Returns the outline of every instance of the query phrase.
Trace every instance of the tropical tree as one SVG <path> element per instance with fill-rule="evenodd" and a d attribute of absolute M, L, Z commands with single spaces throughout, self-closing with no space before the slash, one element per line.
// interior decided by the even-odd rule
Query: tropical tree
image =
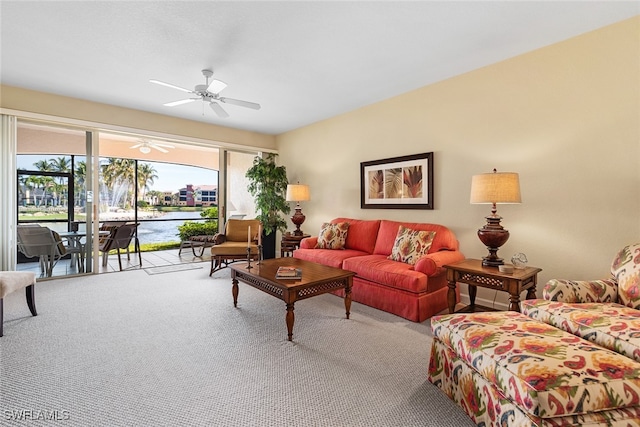
<path fill-rule="evenodd" d="M 123 159 L 109 158 L 106 164 L 101 165 L 101 170 L 104 184 L 111 190 L 112 194 L 116 185 L 122 185 L 126 187 L 127 191 L 127 197 L 129 201 L 129 207 L 135 204 L 133 199 L 134 193 L 132 190 L 132 186 L 134 182 L 135 170 L 135 160 L 129 159 Z"/>
<path fill-rule="evenodd" d="M 158 176 L 155 169 L 151 164 L 147 163 L 143 163 L 138 165 L 138 180 L 139 200 L 145 200 L 145 195 L 147 191 L 150 187 L 154 183 Z"/>
<path fill-rule="evenodd" d="M 41 191 L 41 198 L 40 203 L 35 204 L 39 206 L 42 205 L 46 198 L 48 191 L 52 186 L 54 180 L 50 177 L 44 176 L 33 176 L 27 179 L 33 184 L 33 186 L 37 189 Z M 43 172 L 52 172 L 52 166 L 48 160 L 42 159 L 33 164 L 36 169 Z M 35 195 L 34 198 L 35 201 Z"/>
<path fill-rule="evenodd" d="M 154 202 L 151 203 L 157 205 L 162 203 L 164 197 L 164 193 L 160 191 L 156 190 L 151 190 L 146 193 L 147 198 L 148 198 Z"/>
<path fill-rule="evenodd" d="M 49 172 L 53 170 L 51 165 L 49 161 L 44 159 L 42 159 L 33 164 L 39 171 L 47 171 Z"/>
<path fill-rule="evenodd" d="M 50 167 L 54 172 L 69 173 L 70 171 L 71 162 L 69 158 L 63 156 L 55 159 L 50 159 L 49 162 Z M 68 200 L 67 188 L 68 188 L 64 181 L 64 177 L 59 177 L 57 182 L 55 182 L 54 189 L 55 192 L 58 196 L 58 204 L 65 204 L 62 202 L 66 199 Z"/>
<path fill-rule="evenodd" d="M 28 181 L 28 177 L 19 173 L 18 178 L 18 184 L 19 200 L 22 201 L 22 206 L 26 206 L 28 199 L 27 194 L 28 196 L 28 191 L 32 189 Z"/>
<path fill-rule="evenodd" d="M 76 165 L 74 176 L 74 184 L 75 200 L 76 206 L 84 206 L 85 204 L 84 196 L 85 192 L 84 190 L 86 179 L 86 161 L 79 161 Z"/>

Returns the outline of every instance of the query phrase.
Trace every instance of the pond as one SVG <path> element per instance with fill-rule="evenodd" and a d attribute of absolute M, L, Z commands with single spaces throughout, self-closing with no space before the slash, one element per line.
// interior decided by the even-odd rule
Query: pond
<path fill-rule="evenodd" d="M 171 242 L 179 242 L 180 240 L 177 227 L 181 225 L 188 220 L 202 220 L 199 212 L 168 212 L 160 215 L 153 220 L 139 219 L 138 236 L 141 244 L 145 244 Z M 63 232 L 67 231 L 67 223 L 42 223 L 40 224 L 58 232 Z M 113 221 L 121 220 L 125 220 L 130 217 L 127 214 L 127 218 L 114 218 Z M 84 224 L 80 224 L 80 230 L 84 230 Z M 132 214 L 130 219 L 133 220 Z"/>
<path fill-rule="evenodd" d="M 185 218 L 192 220 L 201 220 L 200 212 L 168 212 L 157 219 L 152 221 L 140 221 L 138 228 L 138 237 L 141 244 L 172 242 L 179 242 L 180 240 L 177 227 L 185 222 Z"/>

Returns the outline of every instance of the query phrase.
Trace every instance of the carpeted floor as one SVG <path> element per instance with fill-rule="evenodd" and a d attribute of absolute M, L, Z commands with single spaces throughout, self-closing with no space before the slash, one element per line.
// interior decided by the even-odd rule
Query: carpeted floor
<path fill-rule="evenodd" d="M 202 263 L 182 263 L 184 264 L 179 264 L 160 266 L 154 267 L 144 268 L 144 270 L 147 274 L 152 275 L 168 273 L 190 270 L 197 269 L 202 269 L 203 267 Z"/>
<path fill-rule="evenodd" d="M 286 341 L 285 307 L 283 302 L 241 283 L 238 308 L 233 307 L 228 268 L 209 277 L 207 268 L 150 276 L 141 270 L 41 282 L 36 288 L 37 317 L 31 317 L 22 291 L 5 297 L 5 336 L 0 339 L 0 425 L 115 426 L 391 426 L 463 427 L 474 425 L 467 416 L 434 386 L 426 380 L 431 340 L 428 323 L 418 324 L 353 302 L 350 320 L 345 319 L 343 301 L 334 295 L 321 295 L 295 304 L 294 342 Z"/>

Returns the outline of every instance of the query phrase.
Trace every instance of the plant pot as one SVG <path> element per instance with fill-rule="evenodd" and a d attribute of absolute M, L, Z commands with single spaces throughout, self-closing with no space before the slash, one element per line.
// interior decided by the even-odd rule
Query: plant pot
<path fill-rule="evenodd" d="M 265 259 L 271 259 L 276 257 L 276 233 L 275 231 L 268 235 L 262 234 L 263 257 Z"/>

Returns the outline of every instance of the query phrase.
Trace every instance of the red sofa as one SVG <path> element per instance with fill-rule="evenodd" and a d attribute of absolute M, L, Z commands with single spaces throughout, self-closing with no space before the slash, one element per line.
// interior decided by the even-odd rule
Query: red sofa
<path fill-rule="evenodd" d="M 303 239 L 299 248 L 293 252 L 293 257 L 355 272 L 352 294 L 352 300 L 392 313 L 412 321 L 421 322 L 442 311 L 447 308 L 447 284 L 444 265 L 464 259 L 463 255 L 459 250 L 459 244 L 453 232 L 441 225 L 422 223 L 401 222 L 386 220 L 362 220 L 346 218 L 335 218 L 331 223 L 348 222 L 349 226 L 344 249 L 337 250 L 325 249 L 316 249 L 317 236 Z M 390 255 L 400 225 L 416 230 L 436 231 L 433 242 L 428 254 L 419 259 L 414 266 L 386 258 Z M 343 297 L 343 290 L 335 293 Z"/>

